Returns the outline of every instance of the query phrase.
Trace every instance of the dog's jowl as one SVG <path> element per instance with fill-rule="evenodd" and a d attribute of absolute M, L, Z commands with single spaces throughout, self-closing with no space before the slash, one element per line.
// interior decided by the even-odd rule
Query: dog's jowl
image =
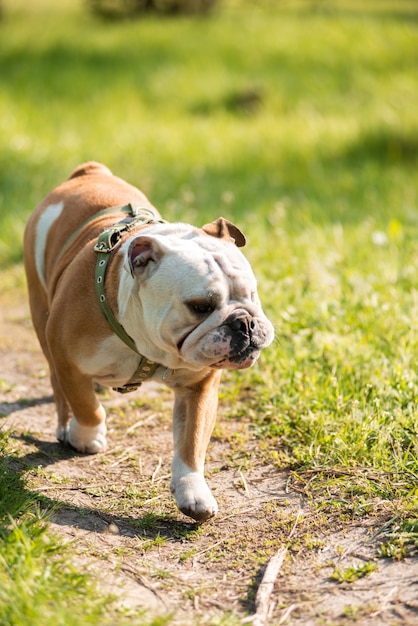
<path fill-rule="evenodd" d="M 165 382 L 175 393 L 173 417 L 174 448 L 171 489 L 180 510 L 197 521 L 205 520 L 216 514 L 218 505 L 204 479 L 205 454 L 216 417 L 218 388 L 222 370 L 247 368 L 254 364 L 260 353 L 273 340 L 273 327 L 263 313 L 257 294 L 256 282 L 251 267 L 238 248 L 245 244 L 245 237 L 236 226 L 222 218 L 200 228 L 181 223 L 167 223 L 139 190 L 112 174 L 103 164 L 91 162 L 78 167 L 67 181 L 56 188 L 38 205 L 27 224 L 24 243 L 25 263 L 33 322 L 42 348 L 48 361 L 58 416 L 57 438 L 81 452 L 96 453 L 106 450 L 105 412 L 94 392 L 95 382 L 125 392 L 135 389 L 145 380 Z"/>

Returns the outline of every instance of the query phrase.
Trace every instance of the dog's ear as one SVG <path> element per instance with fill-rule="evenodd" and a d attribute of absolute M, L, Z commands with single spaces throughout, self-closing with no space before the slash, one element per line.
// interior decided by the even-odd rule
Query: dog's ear
<path fill-rule="evenodd" d="M 229 221 L 222 217 L 220 217 L 216 220 L 203 226 L 202 230 L 209 235 L 220 238 L 231 240 L 239 247 L 243 247 L 246 243 L 246 239 L 244 235 L 238 227 Z"/>
<path fill-rule="evenodd" d="M 130 244 L 127 257 L 130 271 L 133 277 L 147 277 L 157 265 L 162 257 L 163 253 L 158 241 L 152 237 L 143 235 L 135 238 Z"/>

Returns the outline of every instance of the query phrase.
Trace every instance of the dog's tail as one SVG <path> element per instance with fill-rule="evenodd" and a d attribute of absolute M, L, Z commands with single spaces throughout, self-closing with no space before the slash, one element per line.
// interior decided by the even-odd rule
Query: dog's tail
<path fill-rule="evenodd" d="M 81 176 L 93 174 L 112 175 L 111 170 L 104 165 L 100 163 L 93 161 L 89 161 L 78 166 L 72 173 L 69 178 L 70 179 Z"/>

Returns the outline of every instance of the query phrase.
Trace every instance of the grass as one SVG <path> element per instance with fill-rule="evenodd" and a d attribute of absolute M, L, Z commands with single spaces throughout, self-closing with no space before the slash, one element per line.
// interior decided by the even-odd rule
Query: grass
<path fill-rule="evenodd" d="M 418 150 L 417 6 L 410 1 L 266 3 L 265 9 L 231 3 L 207 20 L 148 18 L 134 22 L 107 23 L 96 20 L 75 2 L 5 2 L 1 29 L 0 72 L 0 257 L 4 288 L 14 288 L 14 264 L 21 264 L 23 227 L 32 207 L 82 160 L 102 160 L 117 173 L 142 188 L 168 219 L 203 223 L 221 214 L 237 222 L 249 236 L 248 255 L 259 277 L 261 297 L 276 327 L 276 342 L 254 370 L 226 374 L 221 407 L 226 416 L 246 418 L 264 460 L 291 471 L 294 480 L 324 512 L 338 505 L 341 516 L 372 515 L 375 501 L 386 501 L 398 517 L 385 555 L 402 559 L 416 540 L 418 458 L 418 375 L 416 370 L 418 302 L 418 180 L 416 173 Z M 61 623 L 74 623 L 72 599 L 81 595 L 87 615 L 107 611 L 92 599 L 90 582 L 62 563 L 61 547 L 50 537 L 21 478 L 5 469 L 11 496 L 2 501 L 2 547 L 0 551 L 0 611 L 13 611 L 5 600 L 13 591 L 17 614 L 0 612 L 0 623 L 48 624 L 50 599 L 46 587 L 67 589 Z M 29 597 L 22 592 L 25 579 L 31 597 L 42 619 L 29 613 Z M 236 439 L 238 462 L 245 456 L 244 446 Z M 254 108 L 247 108 L 247 95 L 254 96 Z"/>

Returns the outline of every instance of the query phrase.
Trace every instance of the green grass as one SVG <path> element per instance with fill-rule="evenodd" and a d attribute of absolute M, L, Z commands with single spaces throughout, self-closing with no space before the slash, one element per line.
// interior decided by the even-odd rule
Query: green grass
<path fill-rule="evenodd" d="M 376 570 L 377 566 L 375 563 L 368 562 L 364 563 L 364 564 L 352 567 L 350 567 L 343 571 L 337 567 L 331 575 L 331 579 L 336 580 L 341 583 L 352 583 L 365 576 L 367 576 Z"/>
<path fill-rule="evenodd" d="M 253 370 L 226 375 L 221 406 L 226 415 L 246 417 L 266 460 L 289 470 L 321 509 L 341 503 L 343 515 L 363 515 L 373 510 L 374 499 L 385 500 L 411 525 L 418 516 L 417 371 L 418 328 L 418 178 L 416 174 L 418 151 L 418 8 L 413 1 L 267 3 L 265 10 L 231 4 L 208 19 L 145 19 L 134 22 L 107 23 L 96 20 L 74 3 L 32 3 L 32 8 L 8 0 L 0 27 L 0 265 L 4 268 L 21 262 L 23 225 L 33 206 L 80 162 L 87 159 L 102 160 L 118 174 L 141 187 L 168 218 L 203 223 L 221 214 L 237 222 L 249 236 L 248 255 L 259 278 L 261 298 L 276 327 L 276 341 Z M 28 504 L 6 500 L 17 525 L 4 518 L 0 576 L 9 586 L 0 585 L 0 605 L 17 580 L 31 579 L 30 589 L 44 584 L 37 565 L 27 569 L 27 559 L 49 561 L 61 571 L 56 583 L 77 593 L 91 583 L 60 566 L 60 551 Z M 395 555 L 404 554 L 406 528 L 400 523 L 391 544 Z M 257 95 L 258 107 L 249 112 L 242 105 L 248 91 Z M 34 618 L 7 616 L 6 623 L 42 623 Z M 17 493 L 25 493 L 18 476 Z M 46 608 L 48 596 L 40 592 Z"/>

